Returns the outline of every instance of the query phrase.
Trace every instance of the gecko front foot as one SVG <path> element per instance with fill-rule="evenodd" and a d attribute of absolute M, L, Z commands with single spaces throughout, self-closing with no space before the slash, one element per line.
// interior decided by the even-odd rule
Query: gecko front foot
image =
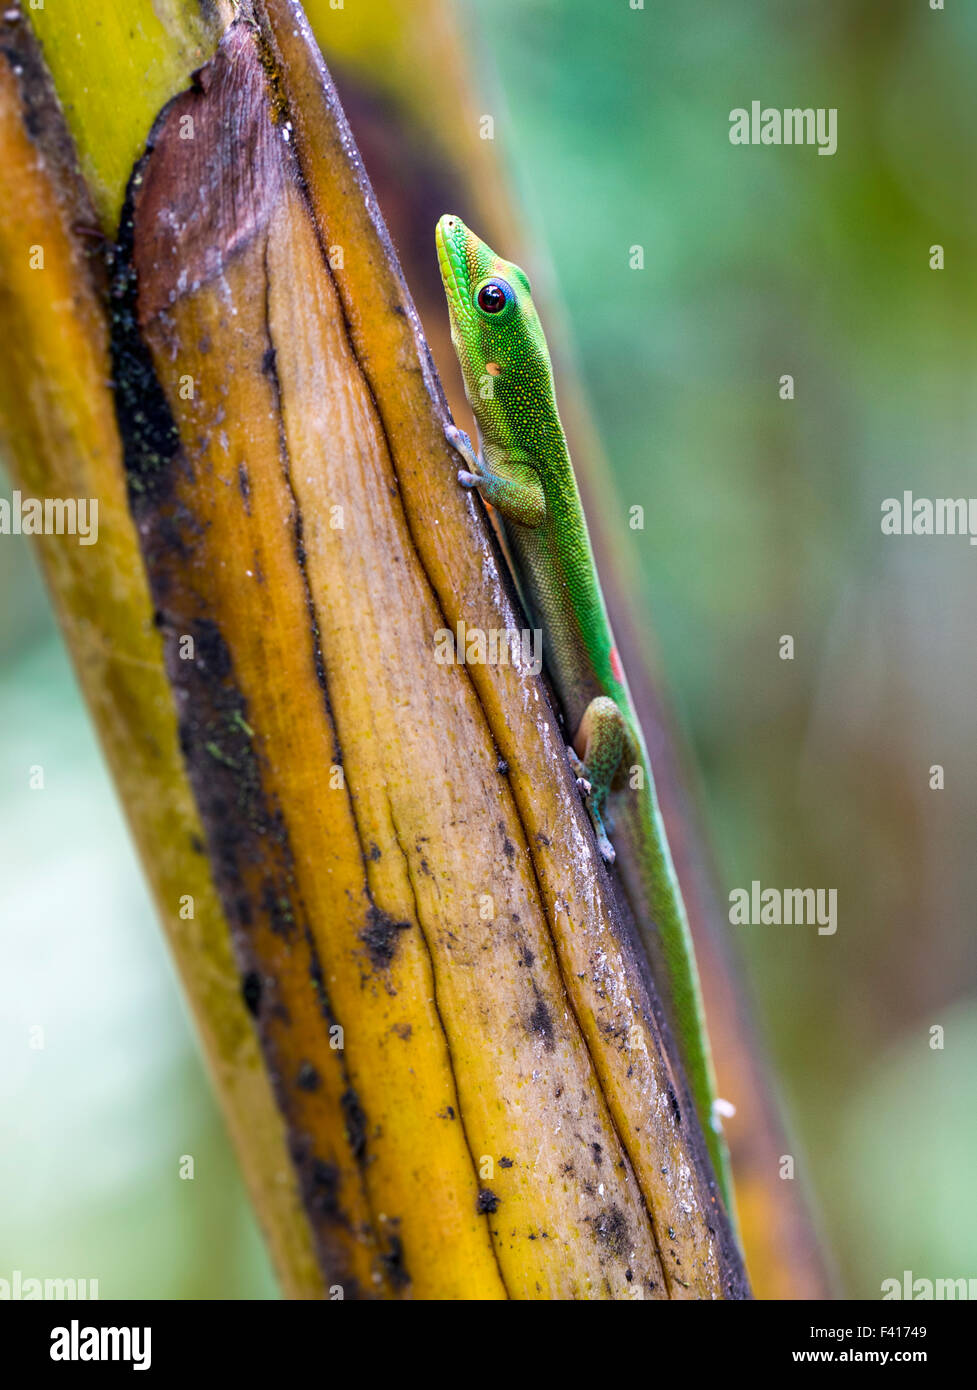
<path fill-rule="evenodd" d="M 462 460 L 464 467 L 458 471 L 458 483 L 467 489 L 479 489 L 483 500 L 493 506 L 505 519 L 532 528 L 541 526 L 545 515 L 545 500 L 538 470 L 527 461 L 507 459 L 497 460 L 494 468 L 475 448 L 469 436 L 452 423 L 444 426 L 445 440 Z"/>
<path fill-rule="evenodd" d="M 478 477 L 481 473 L 480 462 L 469 435 L 452 423 L 444 426 L 445 439 L 453 450 L 460 455 L 467 467 L 468 472 Z"/>
<path fill-rule="evenodd" d="M 448 443 L 463 460 L 465 467 L 458 471 L 457 478 L 460 485 L 469 490 L 485 485 L 488 480 L 481 460 L 475 450 L 467 433 L 453 424 L 449 424 L 444 427 L 445 437 Z"/>

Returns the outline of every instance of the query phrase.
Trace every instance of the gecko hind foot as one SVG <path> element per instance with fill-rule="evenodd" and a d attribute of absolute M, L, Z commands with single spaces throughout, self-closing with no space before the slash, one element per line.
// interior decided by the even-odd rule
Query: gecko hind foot
<path fill-rule="evenodd" d="M 588 797 L 586 803 L 597 841 L 601 856 L 607 865 L 613 865 L 616 859 L 616 853 L 610 841 L 600 813 L 592 803 L 592 799 Z"/>
<path fill-rule="evenodd" d="M 576 754 L 572 747 L 567 746 L 567 753 L 577 788 L 585 798 L 593 792 L 593 786 L 587 775 L 587 770 Z"/>
<path fill-rule="evenodd" d="M 566 753 L 572 770 L 579 784 L 586 782 L 588 792 L 590 788 L 590 784 L 586 774 L 586 769 L 584 764 L 577 754 L 574 748 L 570 745 L 566 745 Z"/>
<path fill-rule="evenodd" d="M 599 805 L 600 794 L 595 792 L 586 767 L 572 747 L 567 745 L 568 759 L 578 787 L 583 797 L 585 805 L 592 823 L 600 852 L 604 862 L 610 865 L 616 861 L 616 854 L 608 835 L 609 818 L 606 826 Z"/>

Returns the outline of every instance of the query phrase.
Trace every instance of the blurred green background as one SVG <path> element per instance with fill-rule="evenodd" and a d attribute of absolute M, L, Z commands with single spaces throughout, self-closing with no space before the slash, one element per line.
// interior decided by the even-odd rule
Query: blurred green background
<path fill-rule="evenodd" d="M 882 537 L 880 502 L 907 489 L 926 497 L 976 496 L 977 230 L 973 151 L 977 13 L 954 0 L 935 13 L 925 0 L 713 0 L 630 9 L 627 0 L 465 0 L 465 17 L 501 148 L 536 240 L 551 255 L 571 341 L 613 468 L 621 534 L 641 584 L 635 599 L 699 770 L 697 793 L 718 866 L 720 894 L 751 885 L 837 889 L 838 934 L 801 927 L 732 927 L 782 1084 L 801 1162 L 846 1293 L 877 1299 L 885 1277 L 977 1278 L 977 932 L 977 740 L 973 737 L 977 552 L 961 538 Z M 25 540 L 0 537 L 0 1049 L 0 1274 L 99 1276 L 101 1296 L 274 1297 L 276 1288 L 207 1085 L 165 947 Z M 729 145 L 729 111 L 749 104 L 838 108 L 838 151 Z M 645 506 L 646 531 L 627 530 L 627 508 Z M 29 765 L 44 765 L 45 791 L 28 790 Z M 176 1178 L 182 1154 L 195 1156 L 194 1182 Z M 795 376 L 796 400 L 778 399 L 781 374 Z M 931 244 L 945 246 L 946 270 L 929 270 Z M 946 790 L 929 789 L 929 767 L 944 765 Z M 794 636 L 795 660 L 779 660 L 780 635 Z M 629 269 L 629 247 L 644 246 L 645 269 Z M 944 1050 L 930 1049 L 933 1026 L 945 1029 Z M 44 1049 L 24 1046 L 39 1024 Z"/>

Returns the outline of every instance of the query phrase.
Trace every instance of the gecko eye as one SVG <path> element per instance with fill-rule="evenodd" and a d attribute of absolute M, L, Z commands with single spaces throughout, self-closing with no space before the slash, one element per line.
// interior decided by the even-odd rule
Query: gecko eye
<path fill-rule="evenodd" d="M 487 315 L 496 315 L 502 312 L 514 298 L 511 288 L 504 281 L 493 279 L 485 282 L 479 287 L 475 297 L 476 303 L 479 309 Z"/>

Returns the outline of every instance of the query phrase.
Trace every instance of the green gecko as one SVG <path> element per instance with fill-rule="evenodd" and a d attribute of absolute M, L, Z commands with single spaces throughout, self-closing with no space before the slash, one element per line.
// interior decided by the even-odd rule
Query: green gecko
<path fill-rule="evenodd" d="M 448 305 L 452 338 L 477 426 L 478 451 L 466 433 L 450 424 L 446 439 L 465 463 L 457 478 L 465 488 L 477 488 L 499 515 L 530 618 L 542 629 L 544 658 L 574 737 L 568 755 L 605 861 L 612 865 L 616 857 L 609 831 L 632 848 L 621 865 L 656 977 L 678 1043 L 692 1095 L 726 1205 L 732 1219 L 730 1160 L 721 1129 L 694 947 L 658 804 L 649 757 L 611 630 L 557 402 L 548 349 L 525 272 L 495 253 L 455 216 L 445 214 L 436 227 L 437 254 Z M 614 792 L 615 831 L 608 818 L 608 798 Z"/>

